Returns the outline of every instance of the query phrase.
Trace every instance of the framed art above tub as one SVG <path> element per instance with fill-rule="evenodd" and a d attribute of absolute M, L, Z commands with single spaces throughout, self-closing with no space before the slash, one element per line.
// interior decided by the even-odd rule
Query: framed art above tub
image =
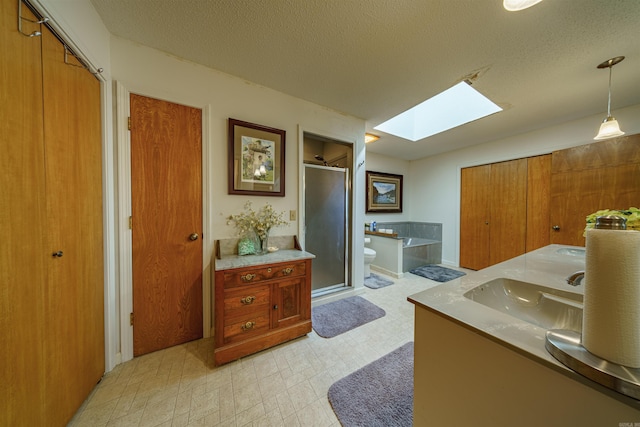
<path fill-rule="evenodd" d="M 375 213 L 375 212 L 386 213 L 402 213 L 402 196 L 403 192 L 402 185 L 403 176 L 380 172 L 366 171 L 366 212 Z"/>

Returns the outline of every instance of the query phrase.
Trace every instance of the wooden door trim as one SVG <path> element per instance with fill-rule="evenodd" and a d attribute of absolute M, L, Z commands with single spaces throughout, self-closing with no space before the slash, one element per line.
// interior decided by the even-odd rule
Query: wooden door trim
<path fill-rule="evenodd" d="M 130 95 L 133 89 L 127 87 L 118 81 L 114 81 L 116 92 L 116 139 L 117 143 L 118 205 L 119 266 L 120 300 L 120 330 L 121 362 L 133 359 L 133 329 L 130 323 L 130 314 L 133 310 L 133 276 L 132 253 L 132 235 L 129 225 L 128 219 L 131 214 L 131 167 L 130 135 L 127 124 L 130 113 Z M 212 307 L 211 302 L 212 298 L 211 287 L 206 284 L 212 284 L 211 269 L 211 260 L 213 255 L 212 224 L 211 203 L 212 198 L 211 177 L 211 169 L 210 165 L 214 164 L 213 151 L 209 149 L 210 133 L 209 121 L 210 105 L 193 105 L 182 100 L 162 99 L 169 102 L 179 103 L 202 110 L 202 181 L 203 221 L 202 228 L 203 232 L 202 287 L 203 309 L 203 337 L 212 337 Z M 147 93 L 143 90 L 135 90 L 135 94 L 160 99 L 156 95 Z"/>

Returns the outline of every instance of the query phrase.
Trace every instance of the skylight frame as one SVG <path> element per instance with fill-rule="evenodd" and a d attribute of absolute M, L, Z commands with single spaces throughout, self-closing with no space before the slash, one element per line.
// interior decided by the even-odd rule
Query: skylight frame
<path fill-rule="evenodd" d="M 496 113 L 502 111 L 502 108 L 476 90 L 466 80 L 461 82 L 402 113 L 374 127 L 374 129 L 415 142 L 465 124 Z"/>

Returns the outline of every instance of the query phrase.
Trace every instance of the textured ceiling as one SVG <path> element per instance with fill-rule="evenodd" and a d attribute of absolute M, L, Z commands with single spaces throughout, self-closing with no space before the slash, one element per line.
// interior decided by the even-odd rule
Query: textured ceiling
<path fill-rule="evenodd" d="M 608 71 L 596 69 L 596 65 L 613 56 L 625 55 L 627 59 L 613 69 L 612 110 L 640 103 L 640 0 L 546 0 L 534 7 L 520 12 L 507 12 L 502 7 L 502 0 L 91 0 L 106 26 L 113 34 L 365 120 L 369 130 L 396 114 L 446 89 L 477 70 L 481 72 L 473 86 L 502 107 L 505 111 L 414 143 L 377 132 L 382 138 L 367 147 L 368 151 L 410 160 L 510 136 L 594 114 L 606 115 Z M 594 135 L 599 124 L 594 122 Z"/>

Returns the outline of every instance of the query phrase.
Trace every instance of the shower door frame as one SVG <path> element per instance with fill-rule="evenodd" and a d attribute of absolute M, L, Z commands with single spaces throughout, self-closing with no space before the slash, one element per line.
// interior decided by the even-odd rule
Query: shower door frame
<path fill-rule="evenodd" d="M 351 239 L 350 230 L 350 208 L 351 204 L 350 179 L 350 173 L 349 168 L 340 168 L 309 164 L 303 164 L 302 195 L 301 205 L 304 213 L 304 222 L 302 225 L 304 247 L 307 251 L 306 232 L 307 223 L 306 212 L 306 190 L 307 168 L 335 171 L 340 170 L 344 175 L 344 219 L 345 217 L 344 226 L 344 273 L 343 271 L 344 282 L 314 290 L 312 285 L 312 297 L 316 297 L 343 290 L 351 287 L 350 266 L 350 256 L 351 250 L 350 243 Z"/>

